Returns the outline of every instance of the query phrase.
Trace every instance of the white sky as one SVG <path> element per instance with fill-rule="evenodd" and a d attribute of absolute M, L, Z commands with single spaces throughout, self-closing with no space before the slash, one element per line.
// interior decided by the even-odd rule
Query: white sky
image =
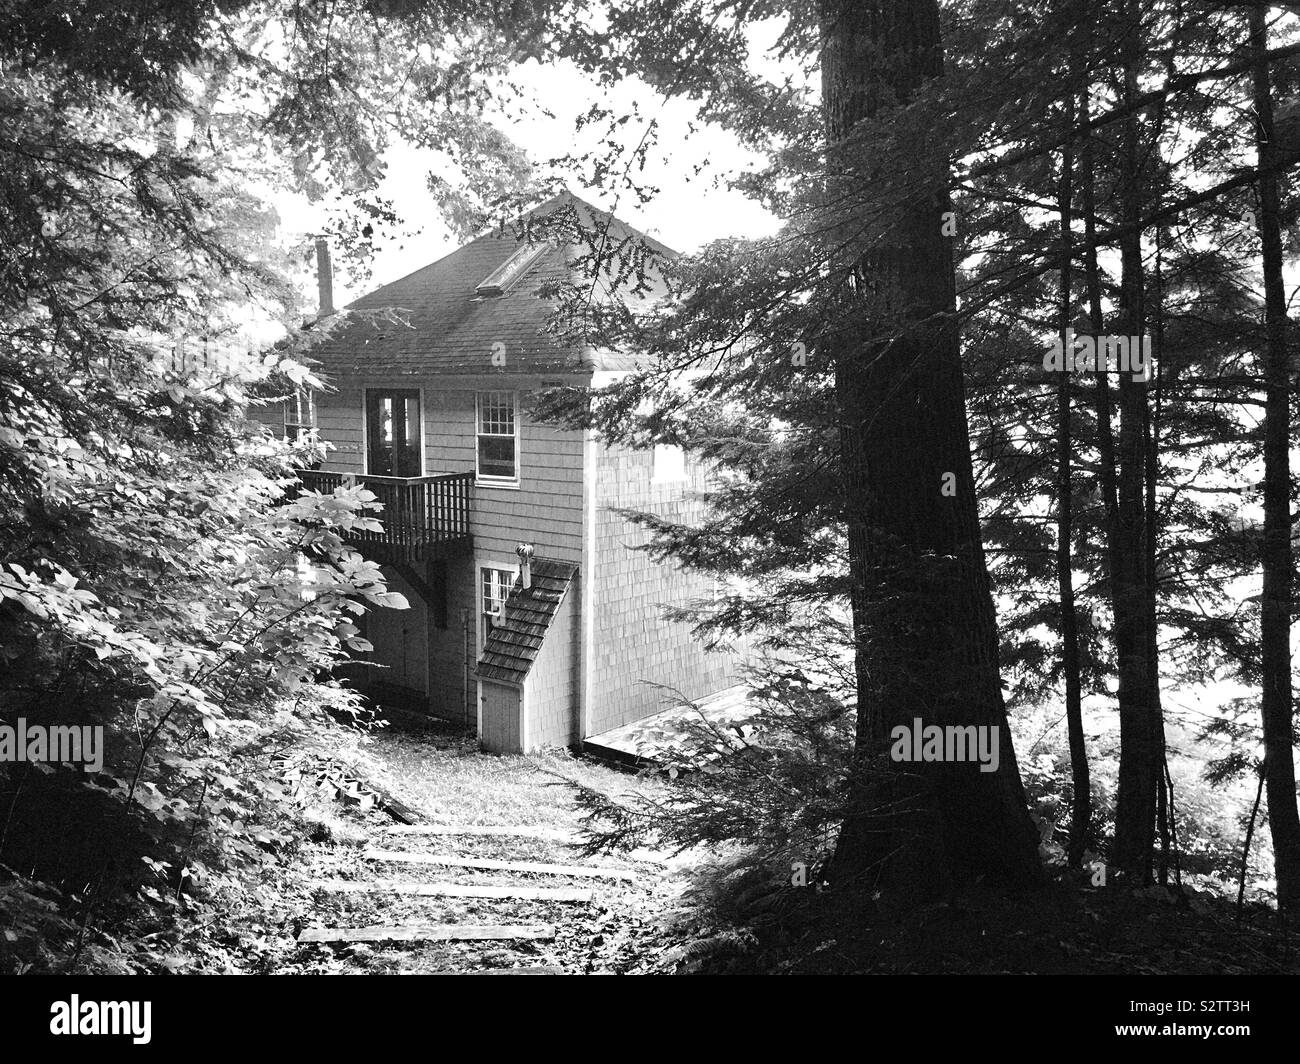
<path fill-rule="evenodd" d="M 715 127 L 698 127 L 693 138 L 687 129 L 695 108 L 683 100 L 663 102 L 646 84 L 629 78 L 607 93 L 569 64 L 541 66 L 533 61 L 511 77 L 555 116 L 549 118 L 534 106 L 526 117 L 497 115 L 491 121 L 525 151 L 542 176 L 549 176 L 544 161 L 562 154 L 596 149 L 604 127 L 597 125 L 576 134 L 576 118 L 598 101 L 624 114 L 636 104 L 645 117 L 659 119 L 658 140 L 637 178 L 661 189 L 653 201 L 642 206 L 630 192 L 618 197 L 582 186 L 569 176 L 564 181 L 571 191 L 680 251 L 689 252 L 723 236 L 754 237 L 776 232 L 777 220 L 752 201 L 717 184 L 719 177 L 758 166 L 761 161 L 740 147 L 734 137 Z M 335 302 L 339 306 L 436 260 L 458 246 L 441 223 L 426 184 L 426 176 L 436 161 L 436 154 L 396 144 L 383 156 L 388 169 L 379 190 L 407 226 L 423 230 L 415 239 L 399 238 L 377 245 L 370 282 L 356 286 L 336 265 Z M 280 196 L 273 200 L 282 220 L 281 237 L 291 242 L 322 227 L 324 206 L 309 204 L 304 197 Z M 639 142 L 645 126 L 633 119 L 619 130 L 625 150 Z M 314 290 L 314 275 L 306 270 L 302 279 L 304 291 Z"/>

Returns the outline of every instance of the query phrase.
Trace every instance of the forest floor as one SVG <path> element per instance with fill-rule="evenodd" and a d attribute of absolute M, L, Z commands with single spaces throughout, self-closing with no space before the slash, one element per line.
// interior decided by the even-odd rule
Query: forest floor
<path fill-rule="evenodd" d="M 1246 904 L 1239 921 L 1233 901 L 1201 891 L 1152 886 L 1136 889 L 1119 887 L 1093 888 L 1086 877 L 1049 868 L 1049 882 L 1037 890 L 1013 894 L 977 888 L 951 900 L 884 914 L 860 895 L 805 888 L 769 894 L 743 918 L 753 936 L 746 949 L 714 957 L 705 967 L 710 972 L 816 974 L 1113 974 L 1172 975 L 1300 974 L 1300 933 L 1281 924 L 1275 910 L 1260 904 Z"/>
<path fill-rule="evenodd" d="M 658 781 L 559 752 L 525 758 L 482 755 L 473 739 L 443 725 L 389 728 L 370 746 L 366 766 L 375 782 L 415 809 L 429 825 L 538 828 L 541 837 L 408 834 L 383 812 L 342 811 L 301 846 L 276 889 L 275 915 L 240 934 L 257 936 L 245 969 L 281 973 L 505 973 L 534 970 L 571 974 L 734 973 L 914 974 L 919 973 L 1162 974 L 1300 973 L 1300 934 L 1281 931 L 1275 912 L 1261 905 L 1247 905 L 1240 922 L 1230 901 L 1202 892 L 1092 888 L 1086 877 L 1054 875 L 1047 887 L 1019 896 L 976 890 L 951 901 L 884 915 L 858 893 L 789 887 L 775 874 L 765 888 L 738 899 L 710 887 L 708 855 L 674 857 L 652 851 L 587 857 L 563 838 L 582 831 L 573 782 L 616 798 L 662 786 Z M 548 941 L 298 943 L 294 936 L 306 928 L 451 926 L 473 924 L 544 926 L 554 934 Z M 584 900 L 441 897 L 322 890 L 321 883 L 499 886 L 582 889 Z M 397 864 L 363 857 L 375 850 L 628 871 L 635 882 L 493 869 Z"/>

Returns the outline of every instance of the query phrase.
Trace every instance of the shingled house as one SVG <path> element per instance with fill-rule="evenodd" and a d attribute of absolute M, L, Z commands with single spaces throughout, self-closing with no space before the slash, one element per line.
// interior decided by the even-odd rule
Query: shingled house
<path fill-rule="evenodd" d="M 707 472 L 672 447 L 637 450 L 606 447 L 596 434 L 537 422 L 525 412 L 529 393 L 562 384 L 601 384 L 631 367 L 624 353 L 566 346 L 543 328 L 551 309 L 538 287 L 570 275 L 575 248 L 553 240 L 528 243 L 510 230 L 479 237 L 445 257 L 354 302 L 351 311 L 393 311 L 391 317 L 354 315 L 312 352 L 332 388 L 286 413 L 286 432 L 297 432 L 309 421 L 332 448 L 322 468 L 302 474 L 309 488 L 330 490 L 349 477 L 365 482 L 384 502 L 384 532 L 360 535 L 357 546 L 383 564 L 393 587 L 411 602 L 410 610 L 377 609 L 366 617 L 366 633 L 382 670 L 366 669 L 370 689 L 444 717 L 474 720 L 484 749 L 508 753 L 576 743 L 654 713 L 663 706 L 659 683 L 699 699 L 734 682 L 735 658 L 705 651 L 683 624 L 664 621 L 660 608 L 710 595 L 712 582 L 631 550 L 645 535 L 612 511 L 626 507 L 686 518 L 696 512 Z M 535 209 L 535 219 L 563 211 L 616 243 L 639 233 L 568 193 Z M 655 255 L 672 256 L 668 248 L 642 237 Z"/>

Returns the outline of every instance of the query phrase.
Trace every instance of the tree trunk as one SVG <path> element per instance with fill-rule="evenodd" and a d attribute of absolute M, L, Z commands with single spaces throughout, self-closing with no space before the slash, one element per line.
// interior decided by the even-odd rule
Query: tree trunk
<path fill-rule="evenodd" d="M 1159 754 L 1149 652 L 1147 596 L 1148 567 L 1146 563 L 1145 446 L 1148 420 L 1147 381 L 1134 380 L 1131 372 L 1119 372 L 1120 426 L 1118 445 L 1118 553 L 1123 566 L 1118 580 L 1113 577 L 1114 635 L 1118 661 L 1118 697 L 1120 722 L 1120 760 L 1116 801 L 1113 860 L 1121 872 L 1144 883 L 1151 882 L 1157 806 Z M 1144 287 L 1140 222 L 1143 186 L 1138 118 L 1135 112 L 1125 120 L 1122 132 L 1120 214 L 1124 230 L 1120 240 L 1121 270 L 1120 320 L 1131 344 L 1145 334 Z M 1125 101 L 1137 97 L 1137 68 L 1140 56 L 1139 11 L 1131 0 L 1127 5 L 1131 32 L 1125 35 Z"/>
<path fill-rule="evenodd" d="M 858 673 L 858 712 L 853 814 L 845 822 L 831 871 L 838 882 L 872 880 L 911 898 L 947 892 L 981 875 L 1010 885 L 1037 882 L 1042 872 L 1005 714 L 999 673 L 996 622 L 978 523 L 956 320 L 954 258 L 942 221 L 950 206 L 945 159 L 930 146 L 931 130 L 907 127 L 908 194 L 863 215 L 887 220 L 881 237 L 853 248 L 835 263 L 849 279 L 841 318 L 829 337 L 835 355 Z M 871 173 L 883 160 L 862 161 L 849 136 L 857 125 L 943 73 L 937 0 L 822 0 L 822 93 L 828 144 L 828 184 L 837 194 L 851 189 L 862 203 L 878 186 Z M 884 755 L 895 728 L 916 723 L 996 729 L 997 768 L 987 772 L 974 760 L 895 762 Z"/>
<path fill-rule="evenodd" d="M 1072 569 L 1071 382 L 1069 373 L 1062 373 L 1058 384 L 1057 401 L 1057 558 L 1062 666 L 1065 686 L 1065 703 L 1071 763 L 1073 792 L 1067 854 L 1070 867 L 1080 869 L 1088 842 L 1091 813 L 1090 777 L 1082 716 L 1078 627 Z M 1059 328 L 1063 351 L 1073 320 L 1072 273 L 1073 242 L 1071 234 L 1074 166 L 1073 151 L 1068 147 L 1063 151 L 1059 198 L 1061 251 Z M 1066 117 L 1067 124 L 1073 124 L 1072 102 Z"/>
<path fill-rule="evenodd" d="M 1097 440 L 1099 456 L 1099 486 L 1104 510 L 1107 550 L 1107 564 L 1111 603 L 1114 610 L 1115 588 L 1123 579 L 1124 558 L 1119 550 L 1119 536 L 1118 493 L 1109 382 L 1106 374 L 1097 374 L 1096 398 Z M 1105 328 L 1102 301 L 1096 225 L 1094 143 L 1092 134 L 1088 134 L 1083 143 L 1081 161 L 1082 204 L 1084 213 L 1084 261 L 1090 330 L 1094 337 L 1102 336 Z M 1087 91 L 1080 96 L 1080 115 L 1087 117 Z"/>
<path fill-rule="evenodd" d="M 1158 363 L 1163 351 L 1163 300 L 1164 287 L 1161 264 L 1160 233 L 1157 229 L 1154 286 L 1157 296 L 1150 316 L 1153 330 L 1152 358 L 1157 360 L 1152 373 L 1153 394 L 1145 434 L 1145 620 L 1147 643 L 1148 688 L 1151 705 L 1157 797 L 1156 826 L 1160 843 L 1158 877 L 1161 885 L 1167 885 L 1170 857 L 1174 858 L 1177 871 L 1176 828 L 1172 780 L 1169 773 L 1160 679 L 1157 554 L 1160 533 L 1157 497 L 1159 470 L 1159 430 L 1162 405 L 1162 377 Z"/>
<path fill-rule="evenodd" d="M 1140 767 L 1152 759 L 1140 756 L 1148 731 L 1144 692 L 1148 681 L 1142 635 L 1144 607 L 1141 524 L 1144 517 L 1142 489 L 1142 397 L 1120 385 L 1122 400 L 1127 398 L 1127 408 L 1121 411 L 1121 454 L 1127 457 L 1128 478 L 1122 478 L 1112 426 L 1111 391 L 1107 373 L 1097 373 L 1096 403 L 1099 479 L 1105 514 L 1108 584 L 1113 617 L 1112 640 L 1116 650 L 1121 738 L 1120 766 L 1121 796 L 1117 796 L 1115 864 L 1132 872 L 1132 858 L 1120 859 L 1120 802 L 1126 819 L 1126 843 L 1133 839 L 1133 822 L 1149 824 L 1144 852 L 1148 876 L 1154 836 L 1156 776 Z M 1084 264 L 1092 335 L 1099 339 L 1105 332 L 1096 228 L 1094 145 L 1091 135 L 1083 143 L 1080 174 L 1085 226 Z M 1126 297 L 1117 321 L 1123 334 L 1132 334 L 1135 261 L 1140 285 L 1140 239 L 1127 245 L 1122 283 Z M 1130 217 L 1138 201 L 1131 180 L 1128 205 Z M 1144 809 L 1134 806 L 1134 795 L 1150 797 Z M 1081 99 L 1083 117 L 1087 115 L 1085 92 Z M 1137 411 L 1132 408 L 1135 397 L 1140 400 Z M 1139 857 L 1137 875 L 1143 875 Z"/>
<path fill-rule="evenodd" d="M 1290 910 L 1300 906 L 1300 818 L 1297 814 L 1296 780 L 1293 756 L 1293 713 L 1290 650 L 1290 621 L 1292 598 L 1291 495 L 1289 462 L 1288 323 L 1284 285 L 1277 164 L 1273 138 L 1273 112 L 1268 64 L 1264 54 L 1267 46 L 1265 13 L 1262 7 L 1250 11 L 1251 47 L 1254 58 L 1253 83 L 1259 175 L 1259 206 L 1258 227 L 1261 240 L 1265 298 L 1266 345 L 1263 366 L 1266 388 L 1264 431 L 1264 525 L 1262 551 L 1262 717 L 1265 753 L 1264 768 L 1270 829 L 1273 841 L 1279 906 Z"/>

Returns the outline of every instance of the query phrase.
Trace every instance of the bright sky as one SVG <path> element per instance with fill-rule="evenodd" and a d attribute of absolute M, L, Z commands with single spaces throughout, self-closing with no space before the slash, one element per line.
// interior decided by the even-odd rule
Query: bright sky
<path fill-rule="evenodd" d="M 598 101 L 623 113 L 637 105 L 644 116 L 659 119 L 658 140 L 638 178 L 660 188 L 660 194 L 644 206 L 630 192 L 619 197 L 583 187 L 569 177 L 564 181 L 571 191 L 680 251 L 691 252 L 713 240 L 727 236 L 754 237 L 776 232 L 777 220 L 748 199 L 717 184 L 720 177 L 759 165 L 759 160 L 740 147 L 732 136 L 715 128 L 688 133 L 694 106 L 684 101 L 663 102 L 646 84 L 628 79 L 607 93 L 570 65 L 544 67 L 533 61 L 513 75 L 513 80 L 554 115 L 549 118 L 535 107 L 523 118 L 500 115 L 491 120 L 526 152 L 545 177 L 544 161 L 562 154 L 596 149 L 603 129 L 596 125 L 576 134 L 576 118 Z M 409 227 L 423 229 L 417 239 L 396 239 L 380 245 L 372 263 L 373 279 L 360 287 L 336 271 L 335 300 L 339 306 L 428 264 L 457 247 L 440 220 L 425 183 L 435 155 L 397 144 L 383 156 L 388 170 L 379 190 Z M 324 210 L 300 197 L 280 196 L 275 200 L 282 219 L 281 237 L 290 241 L 321 228 Z M 620 129 L 625 150 L 641 139 L 645 127 L 633 119 Z M 313 276 L 304 274 L 304 289 L 314 286 Z"/>

